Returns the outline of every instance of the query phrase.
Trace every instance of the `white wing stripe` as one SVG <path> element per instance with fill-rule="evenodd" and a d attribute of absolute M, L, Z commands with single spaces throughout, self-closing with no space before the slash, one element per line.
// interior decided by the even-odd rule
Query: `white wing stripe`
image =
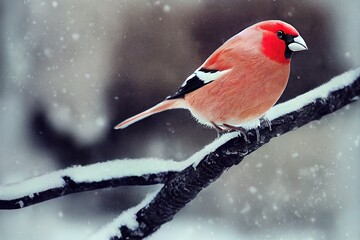
<path fill-rule="evenodd" d="M 223 71 L 209 72 L 204 72 L 199 70 L 195 71 L 195 75 L 206 84 L 219 78 L 231 70 L 232 69 L 228 69 Z"/>

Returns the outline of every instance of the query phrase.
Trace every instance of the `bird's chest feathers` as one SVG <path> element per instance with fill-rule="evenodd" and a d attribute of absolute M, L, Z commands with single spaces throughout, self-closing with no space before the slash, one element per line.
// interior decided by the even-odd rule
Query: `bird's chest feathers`
<path fill-rule="evenodd" d="M 257 58 L 257 61 L 252 61 L 240 65 L 232 69 L 229 72 L 213 82 L 199 89 L 196 94 L 190 94 L 186 96 L 186 100 L 196 115 L 206 119 L 211 119 L 215 122 L 228 122 L 234 116 L 238 116 L 239 119 L 244 119 L 263 114 L 278 100 L 286 86 L 289 74 L 289 66 L 272 61 L 267 60 L 267 62 Z"/>

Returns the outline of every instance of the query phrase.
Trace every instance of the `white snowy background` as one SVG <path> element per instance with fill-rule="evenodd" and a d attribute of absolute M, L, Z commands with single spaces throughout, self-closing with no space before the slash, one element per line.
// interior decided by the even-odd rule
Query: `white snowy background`
<path fill-rule="evenodd" d="M 197 126 L 186 112 L 177 111 L 156 116 L 123 131 L 112 131 L 114 124 L 128 116 L 154 104 L 173 92 L 184 79 L 223 41 L 247 25 L 267 18 L 281 18 L 295 25 L 307 42 L 310 50 L 300 56 L 294 56 L 292 77 L 283 99 L 288 99 L 316 86 L 335 75 L 360 65 L 359 26 L 360 2 L 347 0 L 339 4 L 336 0 L 326 1 L 249 1 L 174 1 L 38 1 L 34 0 L 16 1 L 5 0 L 0 3 L 0 132 L 0 184 L 10 183 L 77 164 L 86 164 L 124 157 L 156 157 L 165 159 L 184 160 L 217 136 L 213 131 Z M 347 108 L 272 141 L 248 157 L 239 165 L 231 169 L 204 191 L 169 223 L 148 239 L 211 239 L 360 239 L 360 187 L 360 103 L 355 103 Z M 1 239 L 9 240 L 24 239 L 86 239 L 128 207 L 135 205 L 157 187 L 127 187 L 77 194 L 53 200 L 20 210 L 0 211 L 0 227 Z M 234 27 L 234 19 L 240 24 Z"/>

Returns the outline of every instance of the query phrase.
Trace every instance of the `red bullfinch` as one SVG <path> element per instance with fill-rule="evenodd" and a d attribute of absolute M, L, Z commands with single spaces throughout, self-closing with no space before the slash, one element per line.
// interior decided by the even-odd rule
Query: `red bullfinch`
<path fill-rule="evenodd" d="M 213 53 L 194 73 L 190 75 L 175 93 L 153 107 L 126 120 L 117 125 L 114 129 L 122 129 L 153 114 L 172 109 L 187 108 L 200 123 L 213 127 L 218 131 L 240 129 L 242 125 L 261 118 L 279 99 L 287 84 L 290 72 L 290 62 L 293 52 L 308 49 L 306 43 L 293 26 L 278 20 L 270 20 L 257 23 L 243 30 L 228 40 Z"/>

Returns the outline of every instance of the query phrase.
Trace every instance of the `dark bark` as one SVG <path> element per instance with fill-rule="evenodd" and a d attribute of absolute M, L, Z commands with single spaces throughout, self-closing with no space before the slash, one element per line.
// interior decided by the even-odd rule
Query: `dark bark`
<path fill-rule="evenodd" d="M 17 209 L 29 206 L 52 199 L 74 193 L 114 187 L 121 186 L 144 185 L 152 185 L 166 182 L 177 172 L 171 171 L 166 172 L 162 172 L 155 174 L 148 174 L 140 176 L 129 176 L 120 178 L 116 178 L 97 182 L 76 182 L 72 180 L 70 176 L 64 176 L 62 177 L 65 183 L 62 187 L 55 188 L 32 194 L 32 196 L 25 196 L 20 198 L 9 200 L 0 200 L 0 209 Z"/>

